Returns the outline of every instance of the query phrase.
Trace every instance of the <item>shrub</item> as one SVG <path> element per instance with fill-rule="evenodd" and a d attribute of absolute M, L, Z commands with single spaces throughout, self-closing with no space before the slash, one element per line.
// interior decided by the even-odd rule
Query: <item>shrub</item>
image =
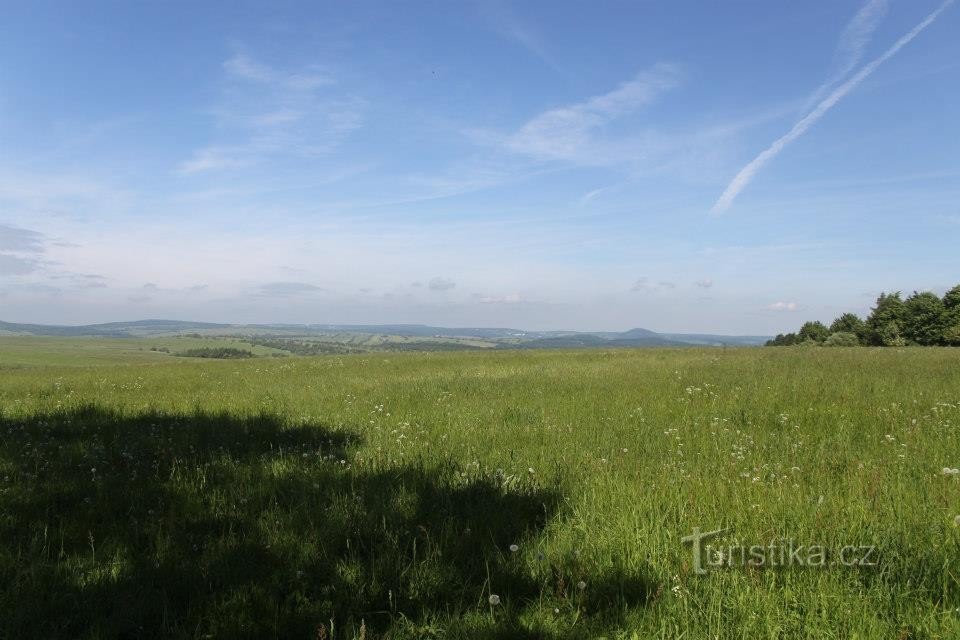
<path fill-rule="evenodd" d="M 853 332 L 837 332 L 830 335 L 823 344 L 829 347 L 852 347 L 861 345 L 859 338 Z"/>
<path fill-rule="evenodd" d="M 247 350 L 228 347 L 205 347 L 203 348 L 195 348 L 186 350 L 178 353 L 177 355 L 183 357 L 205 358 L 228 359 L 238 359 L 255 357 L 253 353 Z"/>

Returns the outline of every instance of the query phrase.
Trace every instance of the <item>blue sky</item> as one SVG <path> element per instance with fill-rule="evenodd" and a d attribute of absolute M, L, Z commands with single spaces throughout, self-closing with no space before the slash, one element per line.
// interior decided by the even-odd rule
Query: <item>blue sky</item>
<path fill-rule="evenodd" d="M 864 313 L 880 290 L 946 289 L 960 280 L 960 6 L 935 0 L 856 2 L 609 2 L 95 3 L 6 2 L 0 22 L 0 320 L 75 323 L 159 317 L 232 322 L 420 322 L 446 325 L 565 329 L 648 329 L 771 334 L 851 310 Z"/>

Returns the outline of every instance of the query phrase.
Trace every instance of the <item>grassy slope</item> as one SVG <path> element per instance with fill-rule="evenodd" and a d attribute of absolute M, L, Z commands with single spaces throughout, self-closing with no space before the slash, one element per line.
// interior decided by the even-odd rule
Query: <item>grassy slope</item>
<path fill-rule="evenodd" d="M 960 477 L 941 475 L 941 467 L 960 467 L 960 361 L 950 349 L 682 349 L 593 351 L 399 354 L 138 365 L 145 353 L 130 354 L 132 366 L 48 366 L 3 370 L 0 385 L 0 540 L 0 636 L 114 636 L 123 632 L 162 636 L 316 637 L 319 624 L 336 638 L 356 637 L 362 619 L 371 638 L 389 631 L 393 637 L 573 637 L 874 638 L 960 638 L 960 527 Z M 805 544 L 877 544 L 882 562 L 878 569 L 723 570 L 698 578 L 680 538 L 692 530 L 722 527 L 745 544 L 764 544 L 781 535 Z M 491 592 L 501 596 L 500 606 L 486 604 Z"/>
<path fill-rule="evenodd" d="M 161 363 L 171 361 L 171 354 L 193 348 L 215 347 L 231 347 L 250 351 L 257 355 L 289 354 L 279 350 L 256 346 L 244 341 L 226 338 L 159 337 L 151 338 L 49 337 L 19 336 L 15 337 L 0 336 L 0 370 L 17 367 L 34 366 L 129 364 Z M 152 347 L 169 349 L 170 353 L 151 351 Z"/>

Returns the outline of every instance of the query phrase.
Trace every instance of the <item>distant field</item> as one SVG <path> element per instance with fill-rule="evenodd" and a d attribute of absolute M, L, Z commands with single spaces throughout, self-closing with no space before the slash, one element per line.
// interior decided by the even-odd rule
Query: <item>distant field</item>
<path fill-rule="evenodd" d="M 11 337 L 0 336 L 0 371 L 15 367 L 46 365 L 72 365 L 137 364 L 170 362 L 172 354 L 190 349 L 210 347 L 233 347 L 248 350 L 259 356 L 278 355 L 289 355 L 282 351 L 253 345 L 243 340 L 217 337 L 203 338 L 181 337 L 129 338 L 73 337 L 68 338 L 23 336 Z M 151 349 L 168 349 L 168 353 Z"/>
<path fill-rule="evenodd" d="M 956 349 L 715 348 L 389 353 L 200 361 L 149 350 L 227 345 L 218 338 L 2 338 L 0 342 L 0 633 L 0 637 L 526 638 L 960 638 L 960 470 L 960 363 Z M 873 547 L 874 566 L 722 566 L 698 576 L 685 537 L 695 530 L 730 529 L 713 540 L 718 545 L 825 545 L 832 563 L 844 546 Z"/>

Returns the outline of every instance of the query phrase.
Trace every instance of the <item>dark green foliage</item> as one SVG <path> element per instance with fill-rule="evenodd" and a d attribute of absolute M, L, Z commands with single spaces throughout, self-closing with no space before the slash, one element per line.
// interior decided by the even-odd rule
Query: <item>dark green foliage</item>
<path fill-rule="evenodd" d="M 766 341 L 765 346 L 792 346 L 800 343 L 802 341 L 796 333 L 789 333 L 787 334 L 778 334 L 774 339 Z"/>
<path fill-rule="evenodd" d="M 858 342 L 864 342 L 867 338 L 867 328 L 866 324 L 860 317 L 853 313 L 845 313 L 834 320 L 830 327 L 830 333 L 848 333 L 853 334 L 858 338 Z"/>
<path fill-rule="evenodd" d="M 837 347 L 852 347 L 859 346 L 861 343 L 857 336 L 853 332 L 842 332 L 831 333 L 829 337 L 823 342 L 824 346 Z"/>
<path fill-rule="evenodd" d="M 944 304 L 938 296 L 931 292 L 914 293 L 904 302 L 905 312 L 903 332 L 906 339 L 914 343 L 927 346 L 939 344 L 943 341 L 944 331 L 947 327 L 947 313 Z"/>
<path fill-rule="evenodd" d="M 960 319 L 957 320 L 947 326 L 944 331 L 943 336 L 944 344 L 951 346 L 960 346 Z"/>
<path fill-rule="evenodd" d="M 942 301 L 945 308 L 949 311 L 956 311 L 960 310 L 960 285 L 957 285 L 947 292 L 944 296 Z"/>
<path fill-rule="evenodd" d="M 251 344 L 289 352 L 293 354 L 307 356 L 360 352 L 363 350 L 340 344 L 333 344 L 317 341 L 277 338 L 262 336 L 248 340 Z"/>
<path fill-rule="evenodd" d="M 811 341 L 820 343 L 826 340 L 831 331 L 821 322 L 817 321 L 808 321 L 802 325 L 798 335 L 801 342 L 807 341 Z"/>
<path fill-rule="evenodd" d="M 238 359 L 255 357 L 253 353 L 247 350 L 228 347 L 205 347 L 201 348 L 194 348 L 185 350 L 177 353 L 176 355 L 184 357 L 224 359 Z"/>
<path fill-rule="evenodd" d="M 797 334 L 781 334 L 766 342 L 766 346 L 788 346 L 796 344 L 822 344 L 832 346 L 855 346 L 854 338 L 857 344 L 876 346 L 937 345 L 960 346 L 960 284 L 947 291 L 942 299 L 932 292 L 915 292 L 904 301 L 900 292 L 881 293 L 865 322 L 854 313 L 845 313 L 833 321 L 829 328 L 816 321 L 805 323 Z"/>
<path fill-rule="evenodd" d="M 868 330 L 868 343 L 877 346 L 901 346 L 906 343 L 902 336 L 906 310 L 899 291 L 891 294 L 881 293 L 871 313 L 866 322 Z"/>
<path fill-rule="evenodd" d="M 944 296 L 942 301 L 945 309 L 944 319 L 943 340 L 944 344 L 952 346 L 960 346 L 960 285 L 957 285 L 947 292 Z"/>

